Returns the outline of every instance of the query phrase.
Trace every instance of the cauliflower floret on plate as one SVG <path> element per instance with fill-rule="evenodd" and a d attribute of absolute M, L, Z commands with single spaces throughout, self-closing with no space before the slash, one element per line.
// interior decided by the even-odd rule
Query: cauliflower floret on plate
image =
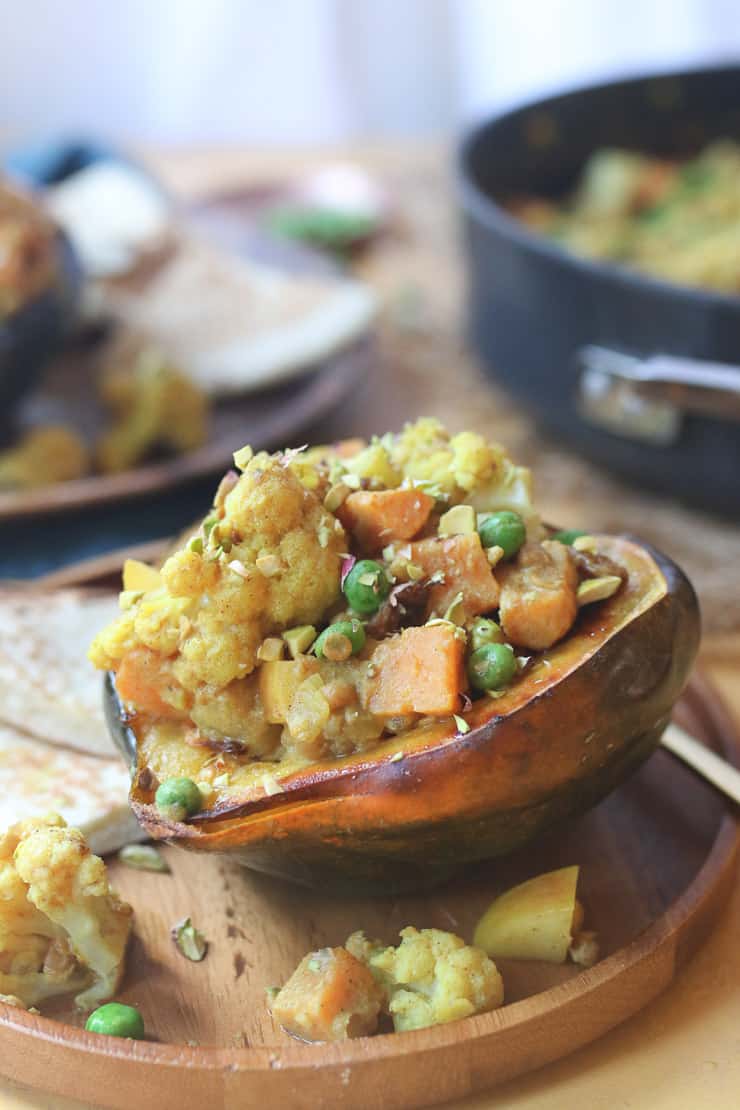
<path fill-rule="evenodd" d="M 387 1010 L 391 1017 L 396 1031 L 404 1031 L 444 1023 L 491 1010 L 502 1004 L 504 992 L 502 979 L 495 965 L 483 951 L 468 945 L 458 936 L 436 929 L 417 929 L 410 926 L 401 930 L 401 945 L 385 947 L 378 942 L 369 941 L 362 932 L 351 934 L 345 947 L 356 958 L 367 965 L 385 993 Z"/>
<path fill-rule="evenodd" d="M 203 688 L 221 689 L 251 673 L 257 664 L 257 651 L 264 637 L 292 626 L 317 623 L 340 596 L 341 555 L 347 550 L 347 539 L 340 523 L 323 505 L 317 494 L 303 485 L 292 469 L 289 456 L 259 454 L 245 464 L 243 475 L 221 485 L 215 503 L 200 532 L 164 563 L 160 584 L 138 596 L 116 622 L 98 636 L 89 654 L 96 667 L 117 670 L 119 694 L 136 706 L 147 702 L 172 706 L 176 717 Z M 124 661 L 143 647 L 154 654 L 145 667 L 128 668 Z"/>
<path fill-rule="evenodd" d="M 27 1007 L 52 996 L 77 991 L 76 1002 L 80 1008 L 89 1009 L 113 995 L 122 976 L 125 951 L 132 924 L 132 909 L 111 891 L 103 861 L 92 854 L 79 830 L 68 828 L 61 817 L 53 815 L 18 823 L 0 837 L 0 992 L 18 997 Z"/>

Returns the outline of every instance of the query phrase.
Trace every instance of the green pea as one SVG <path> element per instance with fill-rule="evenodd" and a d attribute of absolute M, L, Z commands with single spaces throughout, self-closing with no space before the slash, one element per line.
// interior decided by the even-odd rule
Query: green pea
<path fill-rule="evenodd" d="M 468 675 L 472 688 L 481 691 L 497 690 L 507 686 L 517 672 L 518 666 L 514 651 L 508 644 L 498 643 L 487 643 L 478 648 L 470 655 L 467 667 Z"/>
<path fill-rule="evenodd" d="M 390 592 L 390 583 L 382 565 L 372 560 L 359 560 L 352 568 L 344 580 L 343 591 L 347 601 L 352 609 L 363 617 L 375 614 Z"/>
<path fill-rule="evenodd" d="M 505 559 L 513 557 L 524 543 L 526 538 L 526 530 L 522 518 L 516 513 L 512 511 L 501 511 L 490 514 L 479 527 L 479 534 L 482 546 L 488 548 L 499 545 L 503 550 Z"/>
<path fill-rule="evenodd" d="M 144 1023 L 141 1015 L 136 1008 L 120 1003 L 112 1002 L 101 1006 L 92 1012 L 88 1018 L 85 1026 L 86 1030 L 94 1033 L 125 1038 L 143 1039 L 145 1035 Z"/>
<path fill-rule="evenodd" d="M 580 530 L 563 530 L 554 534 L 551 539 L 566 545 L 571 545 L 573 541 L 580 537 L 588 534 L 587 532 Z"/>
<path fill-rule="evenodd" d="M 315 642 L 312 650 L 318 658 L 326 658 L 332 661 L 342 661 L 351 655 L 360 653 L 365 643 L 365 632 L 360 620 L 354 619 L 350 621 L 339 621 L 327 627 L 319 636 Z"/>
<path fill-rule="evenodd" d="M 482 617 L 478 617 L 473 623 L 470 629 L 469 640 L 472 649 L 476 650 L 486 644 L 491 643 L 504 643 L 504 635 L 499 625 L 491 619 Z"/>
<path fill-rule="evenodd" d="M 158 809 L 171 819 L 177 821 L 181 821 L 197 812 L 202 807 L 202 796 L 197 784 L 187 777 L 175 777 L 165 780 L 158 788 L 155 795 L 155 803 Z"/>

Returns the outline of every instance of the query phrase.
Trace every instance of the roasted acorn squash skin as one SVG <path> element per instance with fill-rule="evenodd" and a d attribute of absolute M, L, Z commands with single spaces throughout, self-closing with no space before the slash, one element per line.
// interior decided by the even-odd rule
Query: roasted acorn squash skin
<path fill-rule="evenodd" d="M 137 762 L 136 721 L 128 719 L 117 698 L 113 677 L 108 675 L 105 702 L 112 734 L 134 769 L 131 802 L 141 823 L 154 838 L 167 838 L 191 849 L 229 853 L 248 866 L 308 885 L 382 892 L 434 884 L 458 872 L 465 863 L 507 854 L 525 844 L 554 823 L 587 810 L 641 764 L 654 750 L 691 668 L 699 642 L 699 611 L 693 589 L 678 567 L 661 554 L 626 537 L 599 537 L 599 549 L 627 567 L 630 580 L 613 599 L 584 609 L 568 638 L 539 657 L 500 699 L 482 698 L 467 715 L 471 731 L 457 736 L 454 721 L 440 721 L 395 737 L 366 754 L 314 764 L 280 778 L 279 765 L 272 765 L 283 791 L 269 796 L 261 792 L 210 809 L 185 824 L 168 824 L 154 807 L 152 774 Z"/>

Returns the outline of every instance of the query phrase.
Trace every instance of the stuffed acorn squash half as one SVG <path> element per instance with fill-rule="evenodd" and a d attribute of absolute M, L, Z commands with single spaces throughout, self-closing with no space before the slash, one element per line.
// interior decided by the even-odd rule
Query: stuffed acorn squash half
<path fill-rule="evenodd" d="M 305 883 L 387 891 L 440 881 L 470 862 L 512 852 L 555 822 L 595 804 L 654 750 L 693 663 L 699 636 L 698 607 L 690 583 L 670 560 L 629 537 L 556 533 L 542 523 L 531 502 L 529 473 L 474 432 L 451 436 L 434 420 L 422 420 L 380 440 L 272 455 L 238 452 L 205 520 L 157 570 L 133 562 L 125 568 L 120 617 L 91 645 L 91 659 L 106 675 L 106 703 L 110 728 L 133 768 L 132 807 L 149 834 L 196 850 L 229 853 L 251 867 Z"/>

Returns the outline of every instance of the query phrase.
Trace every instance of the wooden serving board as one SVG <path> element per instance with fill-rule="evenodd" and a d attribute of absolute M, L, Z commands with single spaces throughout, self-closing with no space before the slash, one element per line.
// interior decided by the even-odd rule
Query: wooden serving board
<path fill-rule="evenodd" d="M 136 923 L 125 982 L 118 999 L 140 1007 L 150 1039 L 132 1043 L 85 1033 L 84 1019 L 62 1004 L 42 1017 L 0 1005 L 0 1074 L 28 1086 L 112 1108 L 174 1110 L 216 1106 L 234 1110 L 258 1105 L 295 1108 L 360 1107 L 375 1110 L 432 1105 L 459 1098 L 562 1057 L 598 1037 L 640 1010 L 666 988 L 703 940 L 731 890 L 739 838 L 736 821 L 723 799 L 665 751 L 659 751 L 640 772 L 591 812 L 506 860 L 478 866 L 451 884 L 425 896 L 339 900 L 245 870 L 228 860 L 165 847 L 171 875 L 132 871 L 111 860 L 113 883 L 136 910 Z M 307 950 L 341 943 L 358 927 L 391 943 L 405 924 L 451 930 L 470 940 L 475 921 L 498 891 L 542 871 L 572 863 L 581 864 L 580 894 L 586 906 L 586 924 L 600 934 L 604 958 L 591 970 L 499 960 L 506 988 L 506 1005 L 497 1011 L 451 1024 L 404 1034 L 387 1034 L 337 1045 L 308 1045 L 292 1039 L 274 1025 L 265 1006 L 265 987 L 282 983 Z M 689 731 L 738 764 L 736 732 L 713 689 L 700 677 L 694 677 L 675 714 Z M 208 957 L 198 965 L 184 960 L 170 939 L 170 927 L 188 915 L 209 940 Z M 102 584 L 109 566 L 79 573 L 76 580 Z"/>

